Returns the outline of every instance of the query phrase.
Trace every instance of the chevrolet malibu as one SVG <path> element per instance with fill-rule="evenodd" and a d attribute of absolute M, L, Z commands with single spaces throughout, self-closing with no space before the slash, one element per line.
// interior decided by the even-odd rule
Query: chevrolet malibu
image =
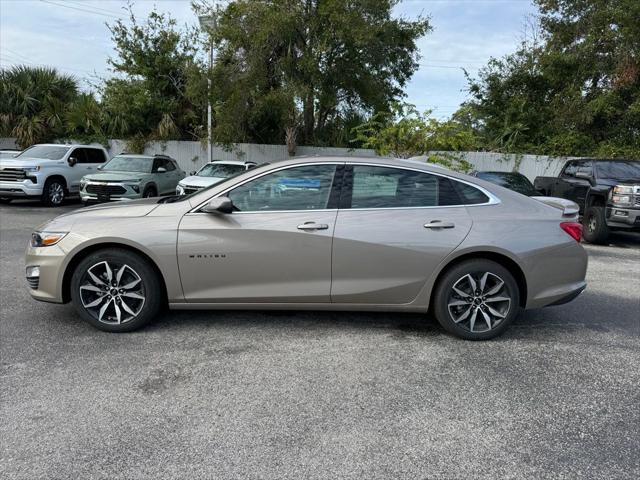
<path fill-rule="evenodd" d="M 376 158 L 313 157 L 290 160 L 258 167 L 195 194 L 90 207 L 57 217 L 34 232 L 26 253 L 26 275 L 31 294 L 37 300 L 59 303 L 72 302 L 82 318 L 99 329 L 112 332 L 132 331 L 150 322 L 165 303 L 172 309 L 290 309 L 431 312 L 446 330 L 464 339 L 481 340 L 500 335 L 522 310 L 567 303 L 585 288 L 587 256 L 580 243 L 581 225 L 567 220 L 565 211 L 485 181 L 424 163 Z"/>

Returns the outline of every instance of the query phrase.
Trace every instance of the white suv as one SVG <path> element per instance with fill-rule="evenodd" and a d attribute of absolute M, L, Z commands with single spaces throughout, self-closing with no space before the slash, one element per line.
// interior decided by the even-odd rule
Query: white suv
<path fill-rule="evenodd" d="M 237 175 L 257 166 L 257 163 L 249 161 L 228 161 L 216 160 L 206 164 L 196 172 L 191 172 L 189 176 L 181 180 L 176 187 L 176 195 L 183 195 L 190 194 L 200 190 L 221 182 L 233 176 Z"/>
<path fill-rule="evenodd" d="M 39 144 L 28 148 L 15 157 L 0 159 L 0 202 L 7 203 L 16 198 L 39 198 L 48 206 L 56 206 L 61 205 L 66 196 L 78 194 L 80 181 L 82 177 L 95 171 L 110 158 L 105 149 L 99 146 L 79 145 L 49 144 Z"/>

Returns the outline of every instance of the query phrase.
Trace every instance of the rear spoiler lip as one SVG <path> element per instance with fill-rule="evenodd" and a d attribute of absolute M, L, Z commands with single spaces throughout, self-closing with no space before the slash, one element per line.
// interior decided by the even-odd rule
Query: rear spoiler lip
<path fill-rule="evenodd" d="M 573 217 L 579 214 L 579 208 L 578 204 L 570 200 L 562 198 L 557 197 L 539 196 L 533 196 L 529 198 L 531 198 L 541 202 L 552 207 L 562 210 L 563 217 Z"/>

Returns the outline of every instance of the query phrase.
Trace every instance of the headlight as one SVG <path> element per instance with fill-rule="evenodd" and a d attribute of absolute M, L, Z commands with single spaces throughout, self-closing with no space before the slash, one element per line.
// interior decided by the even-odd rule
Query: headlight
<path fill-rule="evenodd" d="M 184 195 L 185 191 L 182 185 L 177 185 L 176 190 L 176 194 L 179 195 Z"/>
<path fill-rule="evenodd" d="M 23 170 L 26 172 L 36 172 L 40 170 L 40 166 L 34 166 L 32 167 L 23 167 Z"/>
<path fill-rule="evenodd" d="M 631 198 L 631 196 L 627 195 L 613 195 L 612 198 L 612 202 L 616 204 L 630 204 L 632 203 Z"/>
<path fill-rule="evenodd" d="M 618 195 L 633 194 L 633 186 L 619 185 L 618 185 L 614 187 L 613 191 L 614 195 Z"/>
<path fill-rule="evenodd" d="M 86 180 L 82 179 L 81 178 L 79 185 L 80 189 L 82 190 L 86 186 L 87 182 Z"/>
<path fill-rule="evenodd" d="M 32 233 L 30 245 L 33 247 L 43 247 L 52 246 L 56 244 L 63 238 L 67 235 L 67 232 L 46 232 L 36 232 Z"/>

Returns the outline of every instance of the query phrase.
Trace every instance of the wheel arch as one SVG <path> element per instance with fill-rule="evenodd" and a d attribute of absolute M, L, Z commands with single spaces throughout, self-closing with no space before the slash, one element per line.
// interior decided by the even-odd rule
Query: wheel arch
<path fill-rule="evenodd" d="M 431 289 L 429 301 L 429 309 L 433 308 L 434 302 L 434 296 L 439 283 L 447 272 L 452 268 L 468 260 L 479 259 L 491 260 L 499 264 L 508 270 L 513 276 L 518 286 L 520 301 L 520 306 L 524 308 L 527 303 L 527 286 L 526 277 L 522 268 L 516 261 L 507 255 L 496 251 L 470 251 L 449 260 L 439 271 Z"/>
<path fill-rule="evenodd" d="M 68 191 L 69 186 L 66 179 L 64 175 L 57 173 L 53 173 L 45 178 L 43 184 L 43 189 L 46 184 L 46 183 L 51 180 L 58 180 L 62 183 L 64 188 Z"/>
<path fill-rule="evenodd" d="M 138 255 L 147 261 L 157 275 L 162 287 L 163 300 L 166 305 L 168 296 L 166 281 L 162 272 L 155 261 L 147 254 L 142 250 L 130 245 L 116 242 L 109 242 L 107 243 L 100 243 L 89 245 L 76 252 L 66 265 L 63 276 L 62 283 L 62 289 L 61 293 L 63 303 L 68 303 L 71 299 L 71 280 L 76 267 L 80 264 L 81 261 L 89 255 L 97 251 L 112 248 L 126 250 Z"/>

